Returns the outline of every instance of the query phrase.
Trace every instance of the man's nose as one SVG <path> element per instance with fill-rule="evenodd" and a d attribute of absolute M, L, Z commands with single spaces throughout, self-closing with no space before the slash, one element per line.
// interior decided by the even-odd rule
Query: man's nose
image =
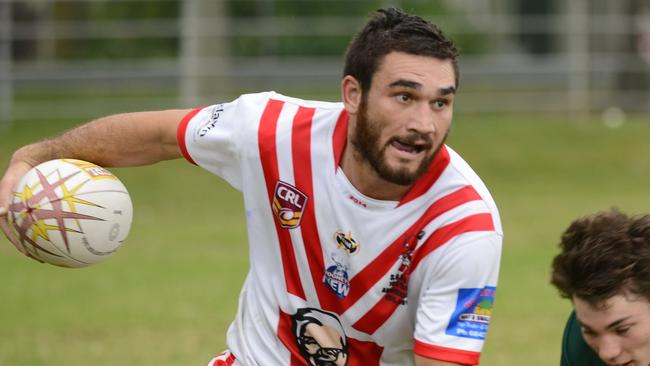
<path fill-rule="evenodd" d="M 622 353 L 622 347 L 618 341 L 609 337 L 605 337 L 600 340 L 596 346 L 599 357 L 606 362 L 616 362 L 616 358 Z"/>
<path fill-rule="evenodd" d="M 425 134 L 434 134 L 436 131 L 436 124 L 434 111 L 433 111 L 428 103 L 419 103 L 414 106 L 412 113 L 409 117 L 409 121 L 407 127 L 408 130 L 415 131 Z"/>

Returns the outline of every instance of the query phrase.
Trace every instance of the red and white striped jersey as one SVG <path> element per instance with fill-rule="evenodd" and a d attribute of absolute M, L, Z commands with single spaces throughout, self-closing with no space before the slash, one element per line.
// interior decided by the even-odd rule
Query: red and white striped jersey
<path fill-rule="evenodd" d="M 223 178 L 244 194 L 250 250 L 250 269 L 240 296 L 238 314 L 227 332 L 228 347 L 240 365 L 301 365 L 400 366 L 413 364 L 413 353 L 430 358 L 463 364 L 477 364 L 489 323 L 497 281 L 503 231 L 497 209 L 486 187 L 460 156 L 447 146 L 443 146 L 428 170 L 399 202 L 374 200 L 358 192 L 338 166 L 346 143 L 348 118 L 342 104 L 299 100 L 271 92 L 240 96 L 236 101 L 193 110 L 179 125 L 178 142 L 187 160 Z"/>

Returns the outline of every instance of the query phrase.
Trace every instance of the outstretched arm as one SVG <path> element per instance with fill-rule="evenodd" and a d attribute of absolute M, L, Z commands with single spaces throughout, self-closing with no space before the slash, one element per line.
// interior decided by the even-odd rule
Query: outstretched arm
<path fill-rule="evenodd" d="M 24 251 L 11 232 L 7 220 L 7 211 L 13 188 L 25 173 L 35 166 L 46 161 L 59 158 L 74 158 L 89 161 L 104 167 L 118 167 L 144 165 L 181 157 L 181 153 L 177 143 L 176 134 L 178 124 L 190 110 L 167 110 L 161 111 L 128 113 L 109 116 L 98 119 L 66 132 L 61 135 L 22 147 L 13 154 L 8 167 L 0 182 L 0 228 L 13 244 L 22 252 Z"/>

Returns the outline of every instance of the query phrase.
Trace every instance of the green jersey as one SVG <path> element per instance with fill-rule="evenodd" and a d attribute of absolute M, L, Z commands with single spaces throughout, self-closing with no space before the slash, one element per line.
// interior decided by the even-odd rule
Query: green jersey
<path fill-rule="evenodd" d="M 582 336 L 579 322 L 577 320 L 574 312 L 572 312 L 565 327 L 562 344 L 561 366 L 607 366 L 585 342 Z"/>

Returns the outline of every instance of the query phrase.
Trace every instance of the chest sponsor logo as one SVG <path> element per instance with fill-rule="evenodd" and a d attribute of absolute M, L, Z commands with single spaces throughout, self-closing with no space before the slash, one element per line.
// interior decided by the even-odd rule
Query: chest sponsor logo
<path fill-rule="evenodd" d="M 278 220 L 281 227 L 289 229 L 298 227 L 302 218 L 306 206 L 308 201 L 308 197 L 295 187 L 287 183 L 277 180 L 275 188 L 272 208 L 275 215 Z"/>
<path fill-rule="evenodd" d="M 350 255 L 356 254 L 361 246 L 357 242 L 352 236 L 349 231 L 347 235 L 341 231 L 337 231 L 335 234 L 335 238 L 337 245 L 339 249 L 343 249 Z"/>
<path fill-rule="evenodd" d="M 335 314 L 329 313 L 319 309 L 311 308 L 300 308 L 292 317 L 292 326 L 298 347 L 307 364 L 311 366 L 342 366 L 348 364 L 348 349 L 347 338 L 340 320 L 339 320 Z"/>
<path fill-rule="evenodd" d="M 487 286 L 482 288 L 462 288 L 458 290 L 458 295 L 456 309 L 452 315 L 446 330 L 446 334 L 459 337 L 484 340 L 488 330 L 489 323 L 491 318 L 496 288 L 492 286 Z"/>
<path fill-rule="evenodd" d="M 332 259 L 335 264 L 327 268 L 325 272 L 323 277 L 323 281 L 328 288 L 333 291 L 338 298 L 343 298 L 347 296 L 349 292 L 350 286 L 350 282 L 348 272 L 348 266 L 343 263 L 339 260 L 333 254 Z"/>

